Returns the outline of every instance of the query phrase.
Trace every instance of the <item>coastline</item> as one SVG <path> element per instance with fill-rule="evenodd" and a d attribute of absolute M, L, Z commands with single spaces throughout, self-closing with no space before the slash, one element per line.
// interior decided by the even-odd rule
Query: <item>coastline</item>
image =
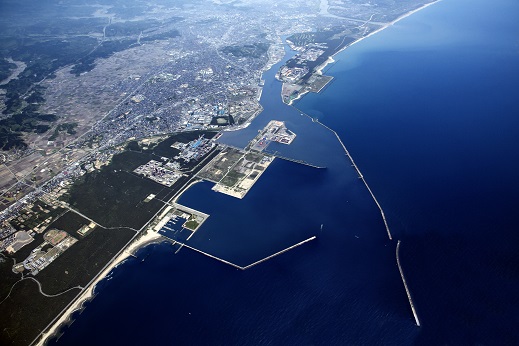
<path fill-rule="evenodd" d="M 338 54 L 355 44 L 360 42 L 365 39 L 382 31 L 395 24 L 401 20 L 415 13 L 443 0 L 435 0 L 417 8 L 398 17 L 394 20 L 390 22 L 365 36 L 362 37 L 345 46 L 341 49 L 329 57 L 324 63 L 317 67 L 314 73 L 322 74 L 325 67 L 331 63 L 337 62 L 333 58 Z M 305 91 L 296 96 L 295 98 L 289 101 L 288 105 L 293 105 L 293 102 L 300 99 L 309 92 Z"/>
<path fill-rule="evenodd" d="M 63 325 L 67 324 L 70 320 L 73 313 L 84 308 L 83 304 L 91 300 L 95 297 L 94 291 L 98 283 L 107 278 L 111 271 L 115 269 L 131 256 L 136 258 L 135 254 L 138 250 L 152 244 L 160 243 L 167 240 L 163 236 L 149 228 L 150 222 L 153 221 L 160 211 L 159 211 L 134 236 L 106 265 L 85 287 L 80 294 L 69 303 L 47 326 L 33 341 L 30 345 L 44 346 L 50 338 L 59 333 Z M 184 186 L 170 202 L 176 203 L 179 197 L 192 186 L 202 180 L 196 179 Z"/>
<path fill-rule="evenodd" d="M 333 58 L 333 56 L 335 56 L 335 54 L 331 56 L 328 57 L 328 58 L 324 63 L 319 66 L 318 67 L 315 71 L 316 74 L 318 74 L 322 75 L 322 72 L 325 67 L 329 64 L 336 62 Z M 341 50 L 342 52 L 342 49 Z"/>
<path fill-rule="evenodd" d="M 181 196 L 184 193 L 190 188 L 194 185 L 203 181 L 202 179 L 194 179 L 186 185 L 177 193 L 175 197 L 168 202 L 167 205 L 171 205 L 171 203 L 177 203 L 178 200 Z M 157 214 L 158 216 L 158 213 Z"/>
<path fill-rule="evenodd" d="M 411 11 L 401 15 L 399 17 L 376 30 L 346 46 L 338 52 L 336 54 L 340 53 L 343 50 L 369 37 L 395 24 L 405 18 L 408 17 L 413 14 L 430 6 L 439 2 L 443 0 L 435 0 L 431 2 L 423 5 Z"/>
<path fill-rule="evenodd" d="M 61 330 L 62 326 L 68 323 L 73 313 L 84 308 L 83 305 L 94 298 L 94 291 L 98 283 L 105 279 L 110 273 L 113 270 L 126 261 L 129 257 L 134 255 L 139 249 L 151 244 L 158 243 L 164 238 L 159 234 L 150 230 L 148 230 L 146 234 L 140 236 L 137 234 L 107 265 L 86 287 L 79 296 L 72 301 L 62 312 L 59 316 L 59 318 L 51 323 L 49 328 L 41 334 L 38 337 L 32 344 L 44 346 L 49 339 L 57 334 Z"/>
<path fill-rule="evenodd" d="M 143 231 L 145 234 L 138 232 L 98 274 L 88 283 L 84 289 L 49 325 L 31 344 L 38 345 L 45 345 L 49 339 L 57 334 L 61 330 L 62 326 L 69 322 L 73 313 L 84 308 L 84 303 L 92 300 L 95 296 L 94 291 L 98 283 L 105 279 L 111 272 L 141 248 L 151 244 L 158 243 L 166 239 L 159 234 L 150 230 Z M 333 57 L 349 47 L 391 26 L 401 20 L 423 9 L 441 1 L 442 0 L 436 0 L 404 14 L 392 21 L 365 36 L 354 41 L 332 55 L 314 71 L 321 74 L 328 64 L 336 62 Z M 236 131 L 249 126 L 250 124 L 263 110 L 261 109 L 243 124 L 231 129 L 226 129 L 223 131 Z M 175 203 L 179 197 L 193 185 L 199 182 L 199 180 L 195 180 L 179 192 L 173 200 Z M 302 98 L 308 91 L 300 94 L 287 104 L 293 106 L 293 102 Z M 263 72 L 269 69 L 264 69 Z"/>

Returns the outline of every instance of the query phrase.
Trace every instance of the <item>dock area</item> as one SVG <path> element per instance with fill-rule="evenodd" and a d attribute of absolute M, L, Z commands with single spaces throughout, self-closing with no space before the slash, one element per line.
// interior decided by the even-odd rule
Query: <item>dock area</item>
<path fill-rule="evenodd" d="M 284 122 L 275 120 L 271 120 L 264 129 L 260 132 L 258 136 L 251 141 L 249 145 L 251 149 L 256 151 L 261 152 L 266 149 L 271 142 L 276 142 L 289 145 L 296 138 L 296 134 L 287 129 Z"/>
<path fill-rule="evenodd" d="M 152 225 L 153 230 L 161 235 L 166 237 L 174 241 L 178 241 L 180 240 L 185 241 L 189 240 L 200 227 L 207 219 L 210 215 L 176 203 L 172 203 L 163 211 Z"/>
<path fill-rule="evenodd" d="M 296 134 L 287 129 L 284 122 L 276 120 L 272 120 L 259 133 L 255 138 L 251 140 L 245 149 L 236 148 L 228 145 L 220 144 L 222 148 L 221 152 L 205 167 L 199 172 L 197 176 L 202 179 L 216 183 L 212 190 L 240 199 L 244 198 L 245 196 L 272 162 L 277 155 L 266 154 L 264 151 L 271 142 L 276 142 L 288 145 L 296 138 Z M 308 165 L 307 163 L 295 160 L 290 160 L 292 161 Z M 282 157 L 282 159 L 289 160 L 288 158 Z"/>

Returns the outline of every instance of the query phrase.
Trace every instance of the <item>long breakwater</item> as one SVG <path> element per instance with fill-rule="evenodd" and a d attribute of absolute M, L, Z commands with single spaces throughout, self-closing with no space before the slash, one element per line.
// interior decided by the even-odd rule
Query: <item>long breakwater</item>
<path fill-rule="evenodd" d="M 345 146 L 337 132 L 326 125 L 320 122 L 319 120 L 312 117 L 305 113 L 301 113 L 310 118 L 313 122 L 317 123 L 333 133 L 341 145 L 347 157 L 348 157 L 356 171 L 360 179 L 362 180 L 375 203 L 379 209 L 383 221 L 386 229 L 386 231 L 390 240 L 394 240 L 391 233 L 383 210 L 380 204 L 372 191 L 363 175 Z M 296 109 L 300 112 L 302 110 Z"/>
<path fill-rule="evenodd" d="M 412 299 L 403 271 L 400 261 L 399 256 L 399 251 L 401 242 L 402 241 L 398 240 L 396 250 L 396 258 L 398 267 L 404 286 L 407 295 L 415 320 L 417 326 L 420 326 L 420 322 L 413 302 Z"/>
<path fill-rule="evenodd" d="M 242 270 L 246 270 L 251 268 L 257 265 L 273 258 L 279 255 L 289 251 L 299 246 L 316 239 L 316 235 L 311 237 L 289 247 L 275 253 L 259 260 L 248 265 L 244 266 L 240 266 L 231 262 L 218 257 L 183 243 L 177 242 L 176 241 L 172 244 L 176 244 L 180 245 L 179 251 L 183 247 L 185 247 L 199 253 L 233 267 Z"/>

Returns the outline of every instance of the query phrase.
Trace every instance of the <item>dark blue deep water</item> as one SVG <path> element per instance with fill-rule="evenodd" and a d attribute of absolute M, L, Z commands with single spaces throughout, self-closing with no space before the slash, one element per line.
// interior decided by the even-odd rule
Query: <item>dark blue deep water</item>
<path fill-rule="evenodd" d="M 519 6 L 514 0 L 444 0 L 341 52 L 327 72 L 336 78 L 321 95 L 306 95 L 295 106 L 338 132 L 385 211 L 394 239 L 402 240 L 400 258 L 422 326 L 416 327 L 396 264 L 395 255 L 396 242 L 389 240 L 377 207 L 333 134 L 294 108 L 282 105 L 279 96 L 280 85 L 273 78 L 273 71 L 267 72 L 262 102 L 265 110 L 245 131 L 226 134 L 221 141 L 241 146 L 271 119 L 282 119 L 298 136 L 291 146 L 274 146 L 271 150 L 327 168 L 317 169 L 277 159 L 242 201 L 213 192 L 209 183 L 196 184 L 179 201 L 211 215 L 189 244 L 243 266 L 316 234 L 317 239 L 243 272 L 185 248 L 175 255 L 171 244 L 152 245 L 138 252 L 141 259 L 130 259 L 97 287 L 98 295 L 64 332 L 57 345 L 161 344 L 170 345 L 311 345 L 519 345 L 519 229 L 516 217 L 519 206 Z"/>

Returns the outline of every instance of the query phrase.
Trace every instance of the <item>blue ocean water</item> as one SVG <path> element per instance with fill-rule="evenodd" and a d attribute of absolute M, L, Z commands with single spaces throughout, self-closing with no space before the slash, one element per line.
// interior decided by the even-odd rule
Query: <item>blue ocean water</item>
<path fill-rule="evenodd" d="M 402 242 L 402 261 L 423 326 L 415 342 L 427 344 L 518 344 L 519 302 L 516 292 L 519 288 L 519 224 L 516 217 L 519 204 L 519 103 L 519 5 L 513 1 L 472 1 L 455 0 L 441 2 L 398 23 L 394 28 L 381 32 L 338 56 L 339 62 L 329 70 L 337 79 L 321 96 L 309 95 L 297 105 L 341 133 L 345 143 L 354 156 L 388 216 L 391 229 Z"/>
<path fill-rule="evenodd" d="M 440 2 L 351 47 L 337 56 L 338 61 L 327 71 L 336 78 L 322 94 L 306 96 L 295 105 L 338 132 L 383 207 L 395 239 L 401 239 L 401 261 L 423 327 L 416 327 L 395 262 L 395 241 L 389 241 L 377 207 L 332 134 L 293 108 L 281 104 L 278 84 L 269 70 L 261 102 L 265 110 L 247 130 L 226 135 L 222 141 L 241 146 L 271 119 L 282 119 L 298 136 L 292 145 L 271 148 L 285 155 L 327 167 L 316 169 L 277 159 L 242 201 L 210 191 L 210 183 L 196 184 L 179 202 L 212 215 L 192 240 L 192 245 L 244 265 L 316 234 L 318 239 L 243 272 L 183 248 L 176 256 L 170 244 L 153 245 L 138 252 L 141 259 L 131 259 L 114 271 L 111 279 L 99 284 L 96 297 L 56 343 L 63 345 L 110 344 L 281 344 L 298 345 L 391 344 L 395 345 L 428 344 L 518 344 L 519 234 L 514 212 L 518 209 L 519 175 L 519 134 L 517 92 L 519 88 L 519 5 L 510 0 L 484 1 L 453 0 Z"/>

